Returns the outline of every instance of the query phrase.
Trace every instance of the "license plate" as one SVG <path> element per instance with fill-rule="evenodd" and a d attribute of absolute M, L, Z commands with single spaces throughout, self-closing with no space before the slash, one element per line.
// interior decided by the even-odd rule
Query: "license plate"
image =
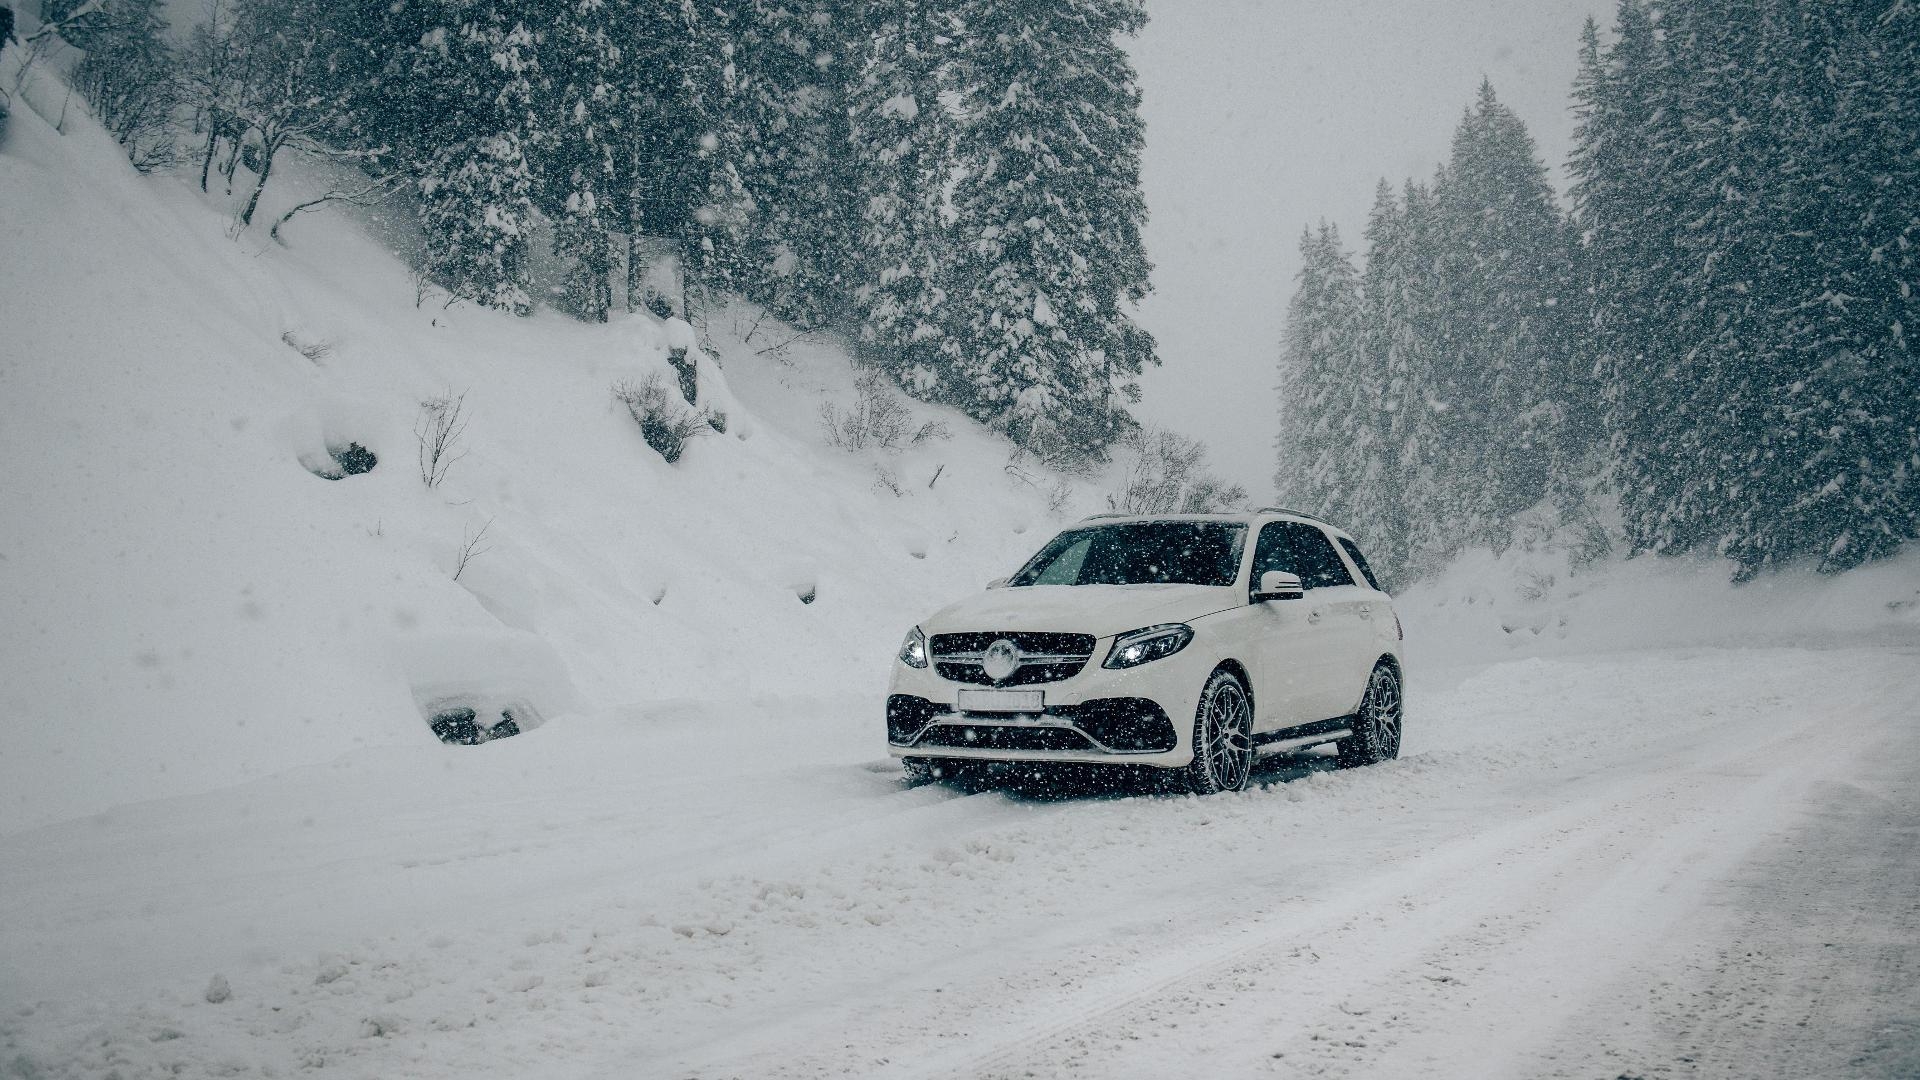
<path fill-rule="evenodd" d="M 1036 690 L 962 689 L 958 691 L 958 708 L 963 712 L 1000 713 L 1040 713 L 1044 707 L 1044 691 Z"/>

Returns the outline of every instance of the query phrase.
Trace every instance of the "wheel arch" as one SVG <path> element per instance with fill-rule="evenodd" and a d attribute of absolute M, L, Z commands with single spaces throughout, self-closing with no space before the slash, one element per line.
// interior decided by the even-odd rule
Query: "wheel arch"
<path fill-rule="evenodd" d="M 1375 667 L 1386 664 L 1400 683 L 1404 692 L 1405 680 L 1403 667 L 1398 657 L 1391 653 L 1382 653 L 1376 660 Z"/>
<path fill-rule="evenodd" d="M 1255 702 L 1253 686 L 1249 671 L 1239 660 L 1229 657 L 1218 662 L 1209 676 L 1224 670 L 1234 675 L 1245 693 L 1250 707 L 1256 709 L 1255 715 L 1257 716 L 1257 702 Z"/>

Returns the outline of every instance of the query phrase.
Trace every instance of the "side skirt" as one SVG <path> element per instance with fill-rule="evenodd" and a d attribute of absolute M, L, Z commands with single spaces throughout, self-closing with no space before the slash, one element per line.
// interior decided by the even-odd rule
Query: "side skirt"
<path fill-rule="evenodd" d="M 1262 756 L 1309 747 L 1346 738 L 1352 734 L 1353 717 L 1338 717 L 1254 735 L 1255 755 Z"/>

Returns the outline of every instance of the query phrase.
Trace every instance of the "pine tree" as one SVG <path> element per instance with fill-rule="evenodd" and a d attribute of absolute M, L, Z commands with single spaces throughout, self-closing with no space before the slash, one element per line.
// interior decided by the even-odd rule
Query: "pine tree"
<path fill-rule="evenodd" d="M 1451 441 L 1461 437 L 1451 424 L 1455 389 L 1439 382 L 1445 370 L 1441 360 L 1451 335 L 1443 270 L 1448 240 L 1434 189 L 1447 183 L 1447 169 L 1438 169 L 1433 186 L 1410 181 L 1404 185 L 1401 211 L 1391 249 L 1369 255 L 1369 275 L 1379 259 L 1378 284 L 1369 283 L 1369 293 L 1389 305 L 1379 316 L 1392 320 L 1378 331 L 1389 338 L 1378 345 L 1383 351 L 1392 412 L 1390 444 L 1398 463 L 1401 527 L 1384 531 L 1390 545 L 1396 533 L 1404 536 L 1401 564 L 1410 577 L 1432 571 L 1461 547 Z"/>
<path fill-rule="evenodd" d="M 732 44 L 738 86 L 724 121 L 738 136 L 744 151 L 735 166 L 753 206 L 752 233 L 754 261 L 751 273 L 741 283 L 748 296 L 766 305 L 782 317 L 804 326 L 821 326 L 842 312 L 854 283 L 849 275 L 857 216 L 847 149 L 850 138 L 846 94 L 858 71 L 855 7 L 846 0 L 742 0 L 738 7 Z"/>
<path fill-rule="evenodd" d="M 1406 509 L 1410 482 L 1421 457 L 1423 428 L 1428 419 L 1423 388 L 1430 350 L 1422 335 L 1428 301 L 1422 292 L 1426 279 L 1417 260 L 1415 229 L 1429 229 L 1426 192 L 1410 185 L 1404 206 L 1384 179 L 1379 183 L 1365 233 L 1368 249 L 1361 289 L 1359 390 L 1370 421 L 1357 430 L 1354 451 L 1360 462 L 1344 526 L 1368 545 L 1376 570 L 1390 580 L 1403 580 L 1412 557 L 1410 523 Z"/>
<path fill-rule="evenodd" d="M 958 254 L 940 208 L 954 159 L 954 122 L 946 103 L 951 73 L 946 53 L 957 34 L 948 11 L 930 0 L 896 0 L 876 6 L 858 79 L 848 94 L 852 172 L 857 186 L 859 281 L 855 291 L 862 356 L 891 373 L 909 391 L 921 397 L 939 397 L 944 364 L 945 304 Z"/>
<path fill-rule="evenodd" d="M 525 287 L 526 251 L 535 220 L 534 195 L 537 180 L 532 160 L 546 131 L 535 106 L 542 87 L 536 34 L 543 6 L 532 1 L 432 0 L 434 25 L 413 50 L 412 89 L 428 101 L 423 111 L 439 120 L 430 154 L 417 166 L 428 271 L 453 294 L 492 307 L 526 315 L 533 305 Z"/>
<path fill-rule="evenodd" d="M 1136 32 L 1145 20 L 1139 0 L 1068 0 L 1040 6 L 1014 0 L 965 0 L 956 6 L 965 41 L 958 60 L 968 92 L 955 149 L 960 174 L 952 196 L 954 229 L 964 253 L 950 297 L 945 372 L 960 404 L 1027 446 L 1057 446 L 1097 457 L 1130 422 L 1124 405 L 1138 396 L 1133 377 L 1155 359 L 1152 337 L 1131 318 L 1130 308 L 1145 295 L 1149 268 L 1139 236 L 1146 212 L 1138 181 L 1142 133 L 1137 84 L 1117 36 Z"/>
<path fill-rule="evenodd" d="M 632 20 L 635 13 L 621 0 L 569 0 L 556 11 L 546 41 L 544 67 L 549 91 L 544 102 L 555 139 L 541 161 L 543 209 L 553 223 L 553 251 L 570 261 L 563 297 L 564 306 L 586 319 L 605 322 L 613 303 L 610 274 L 617 255 L 612 234 L 625 226 L 619 212 L 623 197 L 619 164 L 626 135 L 625 69 L 629 58 L 621 42 L 620 26 Z"/>
<path fill-rule="evenodd" d="M 621 93 L 624 136 L 614 163 L 621 200 L 622 226 L 629 240 L 627 306 L 631 311 L 639 301 L 645 260 L 644 237 L 671 238 L 679 243 L 682 267 L 698 267 L 696 255 L 707 238 L 700 219 L 711 185 L 714 156 L 707 146 L 719 147 L 710 103 L 725 63 L 714 36 L 703 32 L 704 20 L 691 0 L 623 0 L 630 8 L 619 42 L 626 58 Z"/>
<path fill-rule="evenodd" d="M 1287 313 L 1281 363 L 1279 468 L 1274 481 L 1282 503 L 1345 522 L 1352 520 L 1353 504 L 1370 468 L 1370 450 L 1379 443 L 1375 402 L 1381 393 L 1369 375 L 1361 318 L 1359 279 L 1334 227 L 1323 222 L 1317 231 L 1304 231 L 1300 243 L 1302 265 Z"/>
<path fill-rule="evenodd" d="M 1916 533 L 1914 476 L 1920 469 L 1920 381 L 1904 331 L 1913 316 L 1911 244 L 1916 226 L 1914 17 L 1900 4 L 1826 5 L 1786 0 L 1695 0 L 1663 6 L 1658 35 L 1639 0 L 1621 5 L 1616 44 L 1602 56 L 1590 41 L 1583 66 L 1576 198 L 1593 268 L 1594 310 L 1623 515 L 1637 548 L 1675 552 L 1709 546 L 1737 562 L 1740 577 L 1794 558 L 1811 556 L 1836 569 L 1885 553 Z"/>
<path fill-rule="evenodd" d="M 1453 491 L 1447 516 L 1455 536 L 1466 542 L 1503 542 L 1505 522 L 1545 497 L 1562 461 L 1569 388 L 1574 376 L 1556 307 L 1570 280 L 1566 231 L 1529 135 L 1514 114 L 1498 102 L 1490 84 L 1483 82 L 1477 102 L 1457 130 L 1445 179 L 1435 190 L 1445 242 L 1441 272 L 1444 279 L 1444 335 L 1431 380 L 1435 395 L 1446 407 L 1437 442 L 1431 446 Z"/>

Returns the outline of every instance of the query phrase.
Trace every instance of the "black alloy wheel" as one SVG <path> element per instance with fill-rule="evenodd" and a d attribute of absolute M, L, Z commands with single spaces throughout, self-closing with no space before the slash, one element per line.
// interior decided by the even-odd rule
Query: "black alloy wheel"
<path fill-rule="evenodd" d="M 1391 665 L 1383 661 L 1375 665 L 1360 708 L 1354 717 L 1353 734 L 1337 744 L 1339 765 L 1344 768 L 1361 767 L 1397 758 L 1401 743 L 1403 716 L 1402 688 L 1398 675 Z"/>
<path fill-rule="evenodd" d="M 1235 674 L 1219 669 L 1209 679 L 1200 697 L 1193 733 L 1193 761 L 1188 767 L 1188 785 L 1195 794 L 1205 795 L 1219 792 L 1245 790 L 1250 780 L 1253 758 L 1251 705 L 1245 688 Z"/>

